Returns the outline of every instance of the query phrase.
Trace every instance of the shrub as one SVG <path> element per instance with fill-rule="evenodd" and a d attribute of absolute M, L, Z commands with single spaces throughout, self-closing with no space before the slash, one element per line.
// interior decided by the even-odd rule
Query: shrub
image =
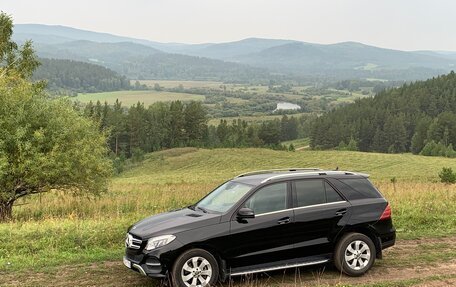
<path fill-rule="evenodd" d="M 452 168 L 449 168 L 443 167 L 439 174 L 439 176 L 441 180 L 441 182 L 451 184 L 456 183 L 456 173 L 454 172 L 453 172 Z"/>

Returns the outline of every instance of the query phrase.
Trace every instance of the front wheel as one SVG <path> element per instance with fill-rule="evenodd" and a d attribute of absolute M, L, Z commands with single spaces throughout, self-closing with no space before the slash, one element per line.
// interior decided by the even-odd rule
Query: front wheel
<path fill-rule="evenodd" d="M 202 249 L 191 249 L 179 256 L 174 265 L 172 271 L 172 279 L 174 286 L 181 287 L 197 287 L 214 286 L 218 279 L 219 273 L 219 267 L 217 261 L 212 254 Z"/>
<path fill-rule="evenodd" d="M 334 262 L 337 269 L 342 272 L 350 276 L 360 276 L 367 272 L 372 266 L 375 260 L 376 253 L 375 246 L 371 239 L 366 235 L 358 233 L 348 233 L 340 239 L 336 247 L 334 255 Z"/>

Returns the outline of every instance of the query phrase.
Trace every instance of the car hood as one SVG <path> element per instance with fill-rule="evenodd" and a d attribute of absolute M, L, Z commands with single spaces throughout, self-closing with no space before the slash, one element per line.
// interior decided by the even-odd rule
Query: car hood
<path fill-rule="evenodd" d="M 147 239 L 154 236 L 173 234 L 198 228 L 219 223 L 221 216 L 220 214 L 205 213 L 187 208 L 176 210 L 151 216 L 140 221 L 135 224 L 130 228 L 129 233 L 130 233 L 143 239 Z"/>

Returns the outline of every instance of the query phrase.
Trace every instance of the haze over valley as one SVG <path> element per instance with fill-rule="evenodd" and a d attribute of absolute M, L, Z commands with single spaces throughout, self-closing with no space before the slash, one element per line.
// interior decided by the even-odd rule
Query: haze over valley
<path fill-rule="evenodd" d="M 29 39 L 33 40 L 38 56 L 45 58 L 69 59 L 93 63 L 107 67 L 131 79 L 161 79 L 243 81 L 277 79 L 302 80 L 317 79 L 342 80 L 352 79 L 411 80 L 423 79 L 449 72 L 456 66 L 456 53 L 450 52 L 422 51 L 402 51 L 375 47 L 355 42 L 345 42 L 325 45 L 288 40 L 249 38 L 233 42 L 196 44 L 164 43 L 94 32 L 67 27 L 32 24 L 16 24 L 14 38 L 18 43 Z"/>

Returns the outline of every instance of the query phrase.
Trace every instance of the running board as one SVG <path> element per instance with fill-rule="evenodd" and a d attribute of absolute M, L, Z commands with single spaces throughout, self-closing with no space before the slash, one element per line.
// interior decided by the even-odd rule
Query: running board
<path fill-rule="evenodd" d="M 259 266 L 252 266 L 250 267 L 254 269 L 246 270 L 246 268 L 236 268 L 232 270 L 234 272 L 230 273 L 230 276 L 239 276 L 249 274 L 266 272 L 271 271 L 284 269 L 301 267 L 322 264 L 330 261 L 330 259 L 318 259 L 320 260 L 304 261 L 297 262 L 297 260 L 292 260 L 284 264 L 272 266 L 270 264 L 268 267 L 258 268 L 255 269 L 255 267 L 261 267 Z M 240 269 L 245 269 L 241 271 Z"/>

